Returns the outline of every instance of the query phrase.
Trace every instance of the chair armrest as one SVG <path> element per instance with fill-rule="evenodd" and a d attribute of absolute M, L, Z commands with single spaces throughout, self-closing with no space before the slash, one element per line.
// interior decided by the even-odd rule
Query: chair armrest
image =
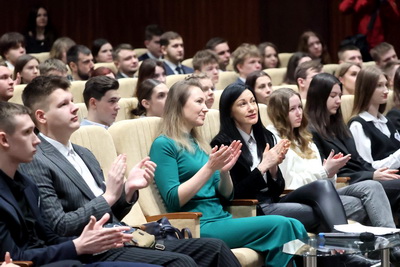
<path fill-rule="evenodd" d="M 231 201 L 230 200 L 229 206 L 251 206 L 256 205 L 258 204 L 258 200 L 254 199 L 235 199 Z"/>
<path fill-rule="evenodd" d="M 33 262 L 31 261 L 12 261 L 13 264 L 23 267 L 29 267 L 33 266 Z M 2 263 L 4 262 L 0 262 L 0 266 Z"/>
<path fill-rule="evenodd" d="M 351 178 L 349 177 L 337 177 L 336 182 L 337 183 L 347 183 L 349 182 Z"/>
<path fill-rule="evenodd" d="M 169 220 L 174 219 L 191 219 L 195 220 L 201 217 L 203 213 L 199 212 L 177 212 L 175 213 L 170 213 L 155 215 L 149 216 L 145 216 L 147 221 L 149 222 L 152 221 L 156 221 L 162 218 L 163 217 L 167 217 Z"/>

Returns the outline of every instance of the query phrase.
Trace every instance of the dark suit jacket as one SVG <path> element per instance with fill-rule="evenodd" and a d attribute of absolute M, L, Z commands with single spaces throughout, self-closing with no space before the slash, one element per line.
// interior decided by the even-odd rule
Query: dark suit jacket
<path fill-rule="evenodd" d="M 257 199 L 261 202 L 277 202 L 285 186 L 285 182 L 280 171 L 278 173 L 276 181 L 272 180 L 271 174 L 267 171 L 267 179 L 268 183 L 266 183 L 260 171 L 256 168 L 251 172 L 250 167 L 246 162 L 241 154 L 237 162 L 231 170 L 230 173 L 234 187 L 234 198 L 239 199 Z M 211 141 L 211 146 L 229 145 L 233 140 L 231 137 L 224 133 L 220 133 Z M 268 131 L 264 136 L 272 148 L 275 144 L 275 140 L 271 133 Z M 260 190 L 268 187 L 268 192 L 260 192 Z"/>
<path fill-rule="evenodd" d="M 351 154 L 351 158 L 344 167 L 340 169 L 337 175 L 344 177 L 351 177 L 350 184 L 351 184 L 365 180 L 370 180 L 373 178 L 373 174 L 375 170 L 370 164 L 361 158 L 356 149 L 354 141 L 352 137 L 350 137 L 344 140 L 341 140 L 329 138 L 328 139 L 324 138 L 318 133 L 315 130 L 311 129 L 312 134 L 314 142 L 318 148 L 322 158 L 328 158 L 330 152 L 333 150 L 337 153 L 342 152 L 344 155 Z"/>
<path fill-rule="evenodd" d="M 27 260 L 32 261 L 37 265 L 41 265 L 60 260 L 77 258 L 75 247 L 70 238 L 66 238 L 60 237 L 53 232 L 41 212 L 40 207 L 40 200 L 37 186 L 27 177 L 21 175 L 21 179 L 25 187 L 24 193 L 31 212 L 36 220 L 35 229 L 39 238 L 46 243 L 47 247 L 35 248 L 28 248 L 27 240 L 29 240 L 29 234 L 25 225 L 25 219 L 22 212 L 9 187 L 4 179 L 11 179 L 2 172 L 0 174 L 0 247 L 0 254 L 2 259 L 6 251 L 10 251 L 13 260 Z"/>
<path fill-rule="evenodd" d="M 189 74 L 194 72 L 195 71 L 191 68 L 184 65 L 181 65 L 182 69 L 184 73 L 185 74 Z M 169 75 L 175 75 L 175 73 L 168 65 L 164 63 L 165 71 L 166 69 L 166 73 L 167 77 Z"/>
<path fill-rule="evenodd" d="M 21 171 L 34 179 L 38 187 L 42 201 L 42 207 L 44 215 L 48 219 L 51 226 L 56 233 L 63 236 L 79 235 L 85 226 L 89 221 L 91 215 L 99 219 L 106 213 L 112 214 L 112 220 L 117 221 L 123 218 L 130 210 L 132 206 L 125 201 L 125 194 L 123 193 L 118 201 L 111 208 L 102 196 L 96 197 L 84 180 L 69 161 L 52 145 L 40 136 L 41 142 L 37 148 L 37 152 L 32 162 L 20 165 Z M 95 180 L 99 186 L 105 189 L 104 179 L 100 165 L 94 156 L 88 149 L 73 144 L 74 149 L 86 164 Z M 138 194 L 135 194 L 133 203 L 137 200 Z"/>
<path fill-rule="evenodd" d="M 236 84 L 245 85 L 245 84 L 240 78 L 236 78 L 238 79 L 233 83 Z"/>
<path fill-rule="evenodd" d="M 395 127 L 397 131 L 400 131 L 400 109 L 395 107 L 394 107 L 387 113 L 386 118 L 392 122 Z"/>
<path fill-rule="evenodd" d="M 142 54 L 139 58 L 138 56 L 138 59 L 139 61 L 143 61 L 147 59 L 149 59 L 149 57 L 147 53 Z"/>

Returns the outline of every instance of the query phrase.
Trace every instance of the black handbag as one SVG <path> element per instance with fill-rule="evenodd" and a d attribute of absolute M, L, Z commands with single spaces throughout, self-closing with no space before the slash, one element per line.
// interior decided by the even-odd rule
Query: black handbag
<path fill-rule="evenodd" d="M 186 228 L 182 228 L 184 229 L 180 230 L 177 228 L 172 226 L 168 219 L 165 216 L 157 221 L 141 225 L 141 227 L 140 228 L 150 234 L 155 236 L 156 240 L 174 240 L 178 239 L 193 238 L 190 229 Z"/>

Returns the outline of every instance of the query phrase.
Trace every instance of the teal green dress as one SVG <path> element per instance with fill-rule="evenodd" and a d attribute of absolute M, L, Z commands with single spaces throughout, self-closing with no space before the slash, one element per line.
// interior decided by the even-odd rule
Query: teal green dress
<path fill-rule="evenodd" d="M 175 141 L 165 136 L 161 135 L 153 142 L 150 152 L 150 157 L 157 165 L 155 173 L 155 180 L 161 195 L 165 202 L 169 212 L 202 212 L 204 216 L 200 217 L 201 237 L 207 237 L 223 239 L 230 248 L 245 247 L 267 253 L 265 262 L 266 266 L 286 266 L 292 256 L 281 252 L 281 246 L 289 241 L 307 237 L 307 233 L 303 226 L 298 220 L 281 216 L 271 215 L 233 219 L 230 213 L 224 211 L 219 199 L 218 186 L 220 179 L 219 171 L 215 172 L 213 175 L 197 194 L 186 204 L 180 208 L 179 202 L 178 191 L 179 185 L 188 180 L 196 174 L 198 170 L 204 166 L 208 160 L 208 155 L 192 140 L 195 150 L 193 154 L 188 151 L 179 147 Z"/>

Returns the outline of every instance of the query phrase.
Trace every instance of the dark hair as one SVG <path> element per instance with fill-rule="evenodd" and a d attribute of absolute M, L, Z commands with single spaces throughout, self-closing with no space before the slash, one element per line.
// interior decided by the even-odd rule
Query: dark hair
<path fill-rule="evenodd" d="M 178 33 L 171 31 L 170 31 L 163 33 L 160 37 L 160 45 L 163 46 L 168 46 L 170 41 L 175 39 L 182 38 Z"/>
<path fill-rule="evenodd" d="M 396 71 L 394 76 L 393 87 L 393 96 L 394 104 L 397 108 L 398 107 L 400 106 L 400 66 Z"/>
<path fill-rule="evenodd" d="M 259 43 L 258 48 L 262 57 L 262 64 L 264 69 L 267 67 L 265 66 L 264 66 L 265 48 L 268 47 L 272 47 L 275 51 L 277 55 L 277 64 L 276 68 L 279 68 L 281 65 L 280 60 L 278 55 L 279 53 L 279 51 L 276 45 L 270 42 L 264 42 L 260 44 Z"/>
<path fill-rule="evenodd" d="M 125 43 L 118 45 L 113 52 L 113 60 L 115 61 L 119 60 L 119 53 L 123 50 L 134 50 L 134 47 L 133 49 L 132 45 Z"/>
<path fill-rule="evenodd" d="M 117 90 L 119 87 L 119 83 L 117 80 L 107 76 L 97 76 L 89 79 L 85 84 L 85 88 L 83 92 L 84 102 L 87 108 L 89 107 L 89 102 L 90 98 L 95 98 L 96 100 L 100 100 L 106 93 L 107 91 L 112 90 Z"/>
<path fill-rule="evenodd" d="M 389 50 L 394 49 L 393 45 L 390 44 L 386 42 L 382 42 L 370 50 L 370 54 L 373 59 L 373 60 L 377 62 L 381 60 L 381 58 L 382 54 L 387 53 Z"/>
<path fill-rule="evenodd" d="M 13 77 L 15 78 L 17 77 L 17 73 L 21 73 L 26 64 L 30 61 L 34 59 L 40 64 L 40 61 L 35 57 L 31 55 L 27 54 L 26 54 L 19 57 L 18 58 L 15 65 Z M 25 81 L 24 82 L 21 76 L 21 84 L 27 83 Z"/>
<path fill-rule="evenodd" d="M 212 50 L 206 49 L 205 50 L 201 50 L 196 52 L 196 53 L 193 57 L 192 63 L 193 65 L 193 69 L 196 70 L 200 71 L 202 67 L 203 66 L 207 64 L 218 64 L 219 62 L 218 56 Z"/>
<path fill-rule="evenodd" d="M 218 135 L 224 133 L 229 136 L 234 140 L 240 140 L 243 144 L 247 144 L 247 140 L 245 141 L 242 137 L 236 126 L 235 122 L 231 115 L 232 107 L 234 103 L 240 96 L 244 91 L 249 89 L 245 85 L 234 83 L 225 88 L 221 96 L 219 104 L 220 118 L 220 130 Z M 261 122 L 259 111 L 258 112 L 258 119 L 257 123 L 253 125 L 253 133 L 257 143 L 257 155 L 261 158 L 266 145 L 264 134 L 265 129 Z M 242 154 L 245 161 L 248 166 L 252 166 L 252 157 L 249 149 L 247 145 L 242 145 Z M 255 99 L 256 101 L 256 97 L 250 89 Z"/>
<path fill-rule="evenodd" d="M 37 109 L 43 109 L 47 108 L 46 100 L 50 95 L 53 92 L 58 89 L 68 90 L 70 86 L 70 82 L 66 79 L 62 77 L 56 76 L 38 76 L 31 81 L 24 89 L 22 95 L 22 100 L 24 105 L 31 109 L 33 114 L 31 116 L 34 122 L 36 123 L 36 120 L 34 114 Z"/>
<path fill-rule="evenodd" d="M 150 24 L 152 25 L 147 25 L 145 29 L 145 40 L 149 40 L 148 41 L 152 40 L 153 36 L 161 36 L 164 32 L 160 27 L 159 25 L 155 24 Z"/>
<path fill-rule="evenodd" d="M 284 79 L 284 83 L 289 84 L 295 84 L 297 83 L 295 79 L 295 71 L 298 65 L 299 60 L 305 57 L 309 57 L 311 58 L 307 53 L 301 52 L 295 52 L 290 58 L 288 62 L 287 69 Z"/>
<path fill-rule="evenodd" d="M 40 8 L 42 8 L 46 11 L 48 19 L 44 31 L 45 39 L 48 39 L 50 45 L 54 42 L 55 38 L 54 29 L 51 24 L 50 19 L 49 13 L 47 8 L 41 5 L 32 8 L 29 13 L 28 17 L 27 28 L 27 33 L 33 37 L 35 40 L 37 34 L 36 29 L 37 25 L 36 23 L 37 15 L 39 11 Z"/>
<path fill-rule="evenodd" d="M 320 60 L 316 59 L 317 60 L 313 60 L 301 63 L 302 64 L 298 65 L 295 71 L 294 76 L 296 83 L 297 83 L 298 78 L 306 79 L 307 77 L 307 71 L 310 70 L 314 70 L 318 72 L 321 72 L 323 66 L 322 65 L 320 62 Z"/>
<path fill-rule="evenodd" d="M 322 64 L 326 64 L 330 63 L 330 57 L 326 45 L 320 36 L 316 33 L 312 31 L 305 31 L 307 32 L 303 32 L 299 39 L 298 47 L 298 51 L 302 52 L 309 53 L 309 49 L 308 42 L 309 38 L 314 36 L 318 38 L 322 46 L 322 53 L 320 57 L 321 61 Z"/>
<path fill-rule="evenodd" d="M 349 131 L 343 120 L 343 119 L 340 107 L 337 111 L 336 114 L 332 115 L 328 111 L 326 103 L 334 85 L 338 84 L 342 92 L 342 85 L 336 77 L 327 73 L 321 73 L 314 76 L 311 82 L 308 90 L 305 109 L 304 110 L 310 122 L 310 127 L 314 128 L 315 130 L 325 138 L 329 138 L 335 136 L 342 139 L 349 137 L 350 135 Z"/>
<path fill-rule="evenodd" d="M 6 52 L 12 48 L 16 48 L 20 45 L 23 47 L 25 47 L 25 39 L 23 35 L 17 32 L 10 32 L 3 34 L 0 38 L 0 56 L 2 56 L 5 60 L 5 56 Z"/>
<path fill-rule="evenodd" d="M 31 113 L 28 107 L 18 104 L 4 101 L 0 101 L 0 129 L 7 133 L 8 134 L 12 135 L 14 133 L 15 129 L 15 121 L 14 117 L 18 115 L 22 115 L 26 114 L 30 115 Z"/>
<path fill-rule="evenodd" d="M 79 54 L 89 55 L 91 52 L 89 48 L 83 45 L 73 45 L 67 52 L 67 64 L 69 64 L 71 62 L 77 63 L 79 59 Z"/>
<path fill-rule="evenodd" d="M 132 115 L 140 116 L 146 113 L 146 110 L 141 103 L 142 99 L 150 100 L 153 92 L 153 89 L 161 83 L 160 81 L 153 79 L 146 79 L 138 85 L 136 92 L 136 96 L 138 100 L 138 104 L 136 108 L 131 111 Z"/>
<path fill-rule="evenodd" d="M 76 44 L 71 38 L 67 37 L 61 37 L 57 39 L 53 44 L 50 51 L 50 58 L 55 58 L 61 60 L 62 60 L 64 49 L 66 53 L 72 46 L 76 45 Z"/>
<path fill-rule="evenodd" d="M 164 73 L 165 71 L 165 67 L 162 61 L 153 59 L 145 59 L 140 66 L 138 71 L 139 75 L 138 74 L 138 79 L 137 83 L 135 96 L 137 97 L 137 91 L 140 84 L 147 79 L 151 79 L 154 78 L 156 66 L 158 66 L 164 69 Z"/>
<path fill-rule="evenodd" d="M 248 89 L 250 89 L 254 94 L 255 89 L 255 85 L 258 78 L 265 76 L 269 77 L 272 80 L 269 74 L 268 74 L 262 70 L 258 70 L 251 73 L 246 77 L 246 81 L 245 83 Z"/>
<path fill-rule="evenodd" d="M 205 49 L 209 49 L 214 50 L 216 46 L 223 43 L 227 43 L 227 40 L 223 38 L 219 37 L 215 37 L 211 38 L 207 43 L 206 42 Z"/>
<path fill-rule="evenodd" d="M 343 54 L 347 51 L 350 51 L 355 50 L 360 51 L 360 50 L 357 46 L 353 45 L 345 45 L 347 46 L 343 46 L 339 48 L 338 55 L 339 60 L 343 60 L 342 59 Z"/>
<path fill-rule="evenodd" d="M 93 42 L 91 51 L 94 58 L 96 58 L 96 57 L 98 54 L 102 46 L 106 44 L 110 44 L 110 42 L 105 39 L 100 38 L 93 41 Z"/>

